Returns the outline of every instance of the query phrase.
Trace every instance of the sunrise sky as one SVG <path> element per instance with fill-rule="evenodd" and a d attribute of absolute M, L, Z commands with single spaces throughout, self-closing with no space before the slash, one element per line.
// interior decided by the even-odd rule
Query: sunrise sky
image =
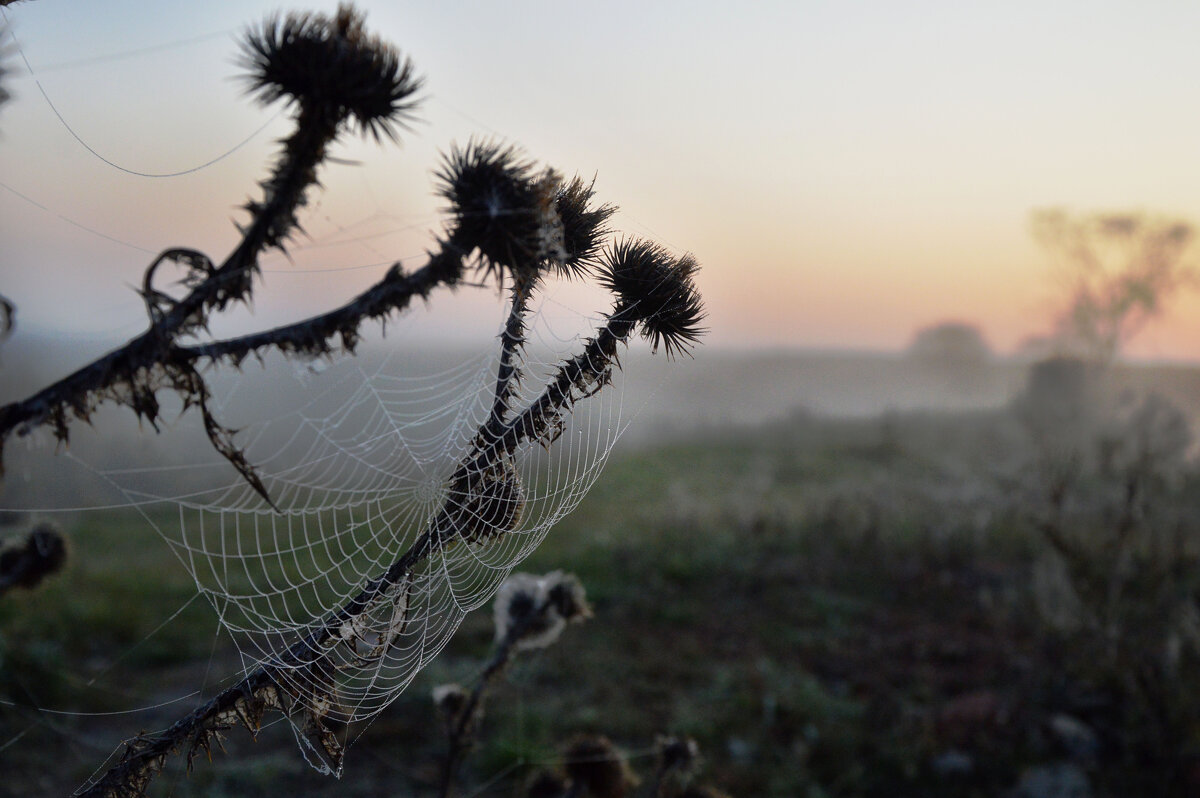
<path fill-rule="evenodd" d="M 1063 286 L 1029 234 L 1030 211 L 1055 205 L 1078 211 L 1139 210 L 1200 220 L 1200 3 L 753 2 L 361 2 L 371 28 L 410 54 L 427 81 L 420 121 L 396 148 L 347 140 L 325 172 L 304 219 L 312 240 L 298 242 L 294 262 L 273 258 L 255 308 L 256 322 L 273 324 L 317 312 L 367 286 L 396 258 L 415 266 L 441 218 L 430 175 L 444 149 L 473 135 L 499 137 L 569 174 L 595 175 L 600 198 L 620 205 L 617 227 L 699 257 L 713 347 L 902 348 L 919 327 L 950 318 L 974 322 L 1001 353 L 1046 330 Z M 251 0 L 175 3 L 32 0 L 5 8 L 9 103 L 0 108 L 0 291 L 18 304 L 20 330 L 65 329 L 82 344 L 139 333 L 145 316 L 132 289 L 154 252 L 184 244 L 222 258 L 233 242 L 236 206 L 253 193 L 288 119 L 246 99 L 236 76 L 237 35 L 281 5 Z M 1140 357 L 1200 359 L 1200 290 L 1180 299 L 1128 349 Z M 177 173 L 205 164 L 249 138 L 235 153 L 187 176 L 150 178 L 127 173 Z M 493 295 L 460 298 L 464 326 Z M 283 7 L 332 11 L 330 1 Z"/>

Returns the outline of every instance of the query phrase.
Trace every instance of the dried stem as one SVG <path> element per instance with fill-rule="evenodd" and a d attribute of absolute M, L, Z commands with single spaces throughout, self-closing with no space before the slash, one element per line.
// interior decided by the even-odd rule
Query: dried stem
<path fill-rule="evenodd" d="M 515 360 L 525 343 L 525 326 L 524 319 L 534 284 L 533 280 L 518 274 L 511 290 L 510 310 L 504 329 L 501 334 L 501 353 L 493 404 L 485 430 L 494 435 L 502 425 L 516 384 L 520 379 L 520 373 Z"/>
<path fill-rule="evenodd" d="M 448 733 L 449 745 L 443 768 L 439 792 L 440 798 L 449 798 L 453 793 L 453 784 L 462 759 L 474 744 L 474 737 L 481 715 L 483 702 L 489 689 L 504 672 L 517 650 L 517 645 L 546 611 L 552 600 L 547 596 L 538 607 L 515 620 L 496 646 L 492 656 L 485 665 L 477 683 L 468 696 L 466 701 L 453 720 Z"/>
<path fill-rule="evenodd" d="M 407 60 L 364 32 L 361 15 L 343 4 L 334 17 L 303 15 L 271 19 L 244 42 L 251 87 L 266 102 L 283 99 L 297 108 L 296 123 L 269 178 L 262 183 L 263 199 L 245 205 L 252 218 L 236 247 L 218 267 L 204 254 L 188 249 L 165 250 L 145 271 L 141 293 L 151 322 L 145 333 L 29 398 L 0 407 L 0 470 L 5 440 L 47 424 L 65 442 L 72 420 L 87 420 L 98 404 L 123 404 L 154 426 L 160 416 L 159 391 L 172 391 L 200 411 L 211 443 L 269 503 L 266 489 L 228 430 L 209 411 L 209 386 L 199 370 L 200 361 L 239 363 L 272 348 L 285 355 L 330 353 L 338 345 L 353 352 L 365 319 L 383 319 L 439 286 L 456 286 L 473 254 L 477 268 L 514 281 L 491 409 L 467 454 L 448 478 L 444 503 L 406 551 L 300 639 L 163 732 L 129 740 L 120 761 L 81 794 L 91 796 L 141 796 L 170 756 L 186 749 L 189 767 L 197 751 L 209 750 L 221 732 L 240 725 L 255 733 L 268 709 L 303 716 L 304 730 L 337 761 L 342 747 L 326 725 L 327 703 L 335 687 L 330 651 L 341 642 L 340 631 L 396 597 L 418 567 L 451 545 L 480 542 L 507 530 L 522 499 L 511 457 L 523 443 L 548 447 L 557 439 L 574 405 L 607 385 L 618 362 L 618 346 L 637 331 L 671 355 L 688 349 L 702 334 L 703 309 L 692 281 L 697 265 L 692 257 L 673 258 L 662 247 L 635 240 L 614 245 L 600 264 L 598 254 L 613 207 L 592 205 L 592 187 L 577 179 L 565 184 L 554 170 L 537 171 L 512 148 L 480 142 L 452 152 L 439 176 L 452 215 L 448 233 L 424 267 L 407 274 L 396 263 L 378 283 L 338 309 L 272 330 L 208 343 L 180 343 L 206 329 L 211 315 L 252 297 L 259 256 L 269 248 L 281 248 L 299 226 L 296 216 L 332 141 L 349 125 L 378 137 L 392 137 L 416 102 L 412 97 L 420 83 Z M 577 278 L 592 270 L 616 296 L 615 308 L 577 356 L 563 363 L 539 396 L 518 412 L 513 408 L 530 298 L 545 273 Z M 153 286 L 164 262 L 183 267 L 186 294 L 178 300 Z M 499 506 L 470 517 L 473 501 Z M 0 322 L 11 322 L 11 307 L 0 298 Z"/>
<path fill-rule="evenodd" d="M 563 417 L 578 400 L 590 395 L 606 383 L 617 360 L 617 344 L 629 336 L 635 324 L 616 311 L 601 330 L 585 345 L 583 353 L 563 364 L 541 395 L 505 425 L 490 442 L 479 441 L 450 478 L 452 488 L 437 515 L 411 546 L 380 575 L 368 581 L 358 593 L 277 658 L 266 663 L 186 716 L 160 735 L 136 738 L 128 744 L 120 762 L 80 795 L 92 798 L 123 798 L 143 795 L 148 784 L 164 765 L 168 757 L 186 748 L 190 759 L 198 750 L 208 750 L 216 734 L 240 724 L 255 733 L 267 709 L 291 713 L 300 697 L 288 685 L 287 673 L 319 666 L 331 641 L 343 624 L 361 615 L 414 572 L 415 568 L 444 547 L 453 544 L 460 532 L 452 497 L 475 487 L 480 475 L 523 442 L 530 441 L 548 445 L 557 434 Z"/>
<path fill-rule="evenodd" d="M 192 346 L 179 347 L 179 351 L 189 359 L 225 360 L 236 364 L 250 354 L 258 354 L 267 349 L 273 349 L 288 354 L 319 355 L 334 349 L 334 338 L 340 338 L 343 349 L 352 351 L 358 342 L 361 325 L 367 319 L 382 319 L 407 307 L 415 297 L 425 298 L 439 285 L 454 286 L 461 277 L 463 264 L 462 249 L 447 241 L 437 253 L 430 254 L 428 264 L 409 275 L 401 270 L 399 263 L 395 264 L 383 279 L 341 307 L 303 321 L 240 337 Z"/>
<path fill-rule="evenodd" d="M 269 248 L 281 248 L 299 225 L 296 215 L 308 190 L 317 184 L 317 169 L 327 159 L 329 146 L 350 122 L 366 133 L 391 136 L 417 102 L 412 98 L 421 85 L 410 64 L 387 45 L 365 34 L 362 16 L 350 5 L 341 5 L 334 17 L 303 15 L 269 21 L 261 31 L 251 31 L 244 44 L 251 88 L 266 102 L 284 99 L 297 108 L 294 131 L 285 139 L 271 175 L 261 183 L 263 198 L 244 205 L 251 217 L 238 244 L 220 266 L 192 249 L 165 250 L 146 270 L 141 291 L 151 322 L 145 333 L 27 399 L 0 408 L 0 477 L 3 472 L 3 444 L 10 437 L 48 424 L 60 441 L 67 442 L 71 417 L 86 421 L 99 403 L 112 402 L 128 406 L 154 426 L 159 416 L 158 391 L 171 390 L 183 397 L 185 407 L 199 406 L 212 444 L 269 503 L 270 499 L 252 466 L 232 440 L 233 433 L 218 422 L 208 409 L 208 385 L 192 364 L 199 353 L 179 347 L 179 339 L 207 328 L 211 314 L 251 299 L 260 255 Z M 286 351 L 327 350 L 333 333 L 341 333 L 348 348 L 364 315 L 382 316 L 410 299 L 394 282 L 417 292 L 429 290 L 388 274 L 371 302 L 280 330 L 274 340 L 269 334 L 211 347 L 206 356 L 235 358 L 273 343 Z M 153 277 L 165 260 L 186 268 L 187 294 L 178 300 L 153 288 Z M 0 330 L 11 328 L 12 306 L 3 301 Z M 439 270 L 442 278 L 458 279 Z"/>

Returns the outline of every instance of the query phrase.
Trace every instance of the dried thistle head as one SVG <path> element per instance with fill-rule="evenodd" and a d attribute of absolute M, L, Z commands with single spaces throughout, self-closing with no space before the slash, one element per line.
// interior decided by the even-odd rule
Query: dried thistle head
<path fill-rule="evenodd" d="M 506 579 L 497 592 L 493 607 L 497 642 L 508 640 L 519 650 L 549 646 L 557 638 L 565 624 L 561 617 L 549 610 L 545 589 L 540 577 L 519 572 Z"/>
<path fill-rule="evenodd" d="M 592 609 L 586 598 L 585 590 L 579 579 L 573 574 L 554 571 L 544 577 L 549 602 L 555 612 L 568 622 L 580 622 L 593 616 Z"/>
<path fill-rule="evenodd" d="M 0 550 L 0 587 L 20 587 L 32 590 L 47 577 L 61 570 L 67 561 L 68 553 L 66 539 L 53 524 L 43 523 L 34 527 L 22 541 Z"/>
<path fill-rule="evenodd" d="M 639 239 L 627 239 L 615 243 L 604 253 L 599 282 L 617 296 L 617 315 L 636 321 L 640 327 L 642 336 L 650 341 L 655 352 L 661 344 L 669 356 L 686 351 L 706 332 L 701 323 L 705 317 L 702 301 L 693 281 L 700 264 L 690 255 L 675 258 L 663 246 Z"/>
<path fill-rule="evenodd" d="M 608 221 L 617 209 L 609 204 L 593 206 L 594 182 L 586 183 L 577 176 L 568 183 L 561 186 L 555 199 L 556 209 L 562 224 L 564 258 L 559 266 L 564 276 L 581 277 L 590 265 L 594 264 L 598 256 L 603 238 L 609 234 Z"/>
<path fill-rule="evenodd" d="M 587 795 L 597 798 L 625 798 L 638 782 L 623 756 L 606 736 L 582 736 L 575 739 L 568 747 L 564 754 L 566 771 L 572 782 L 584 785 Z"/>
<path fill-rule="evenodd" d="M 497 592 L 494 604 L 494 615 L 497 641 L 508 641 L 518 650 L 547 647 L 556 640 L 568 622 L 579 622 L 591 616 L 591 609 L 587 602 L 582 585 L 574 575 L 556 571 L 540 577 L 524 573 L 513 574 L 503 583 Z"/>
<path fill-rule="evenodd" d="M 506 459 L 484 473 L 479 483 L 462 497 L 459 508 L 459 534 L 469 543 L 488 542 L 515 528 L 520 520 L 524 507 L 524 491 L 519 474 L 510 460 Z"/>
<path fill-rule="evenodd" d="M 435 686 L 432 691 L 432 701 L 448 727 L 456 724 L 468 701 L 469 697 L 468 691 L 462 686 L 456 683 L 450 683 Z"/>
<path fill-rule="evenodd" d="M 561 180 L 553 170 L 540 171 L 515 148 L 497 143 L 472 140 L 463 149 L 453 146 L 436 173 L 439 194 L 448 201 L 454 227 L 453 239 L 465 249 L 478 251 L 482 268 L 500 278 L 508 268 L 514 277 L 535 277 L 548 266 L 566 263 L 564 227 L 558 210 Z"/>
<path fill-rule="evenodd" d="M 242 44 L 242 64 L 246 67 L 250 92 L 267 104 L 282 99 L 308 110 L 322 112 L 337 120 L 352 119 L 360 131 L 377 139 L 397 137 L 396 126 L 403 126 L 418 103 L 414 96 L 422 84 L 409 59 L 401 56 L 391 45 L 365 32 L 364 17 L 351 4 L 342 3 L 333 17 L 311 13 L 269 17 L 260 27 L 249 32 Z"/>

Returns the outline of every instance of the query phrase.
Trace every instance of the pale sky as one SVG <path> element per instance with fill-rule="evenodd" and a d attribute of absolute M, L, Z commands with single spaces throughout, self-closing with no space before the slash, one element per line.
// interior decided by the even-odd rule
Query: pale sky
<path fill-rule="evenodd" d="M 294 264 L 274 257 L 255 306 L 255 324 L 274 324 L 326 309 L 377 279 L 395 258 L 415 267 L 441 217 L 430 174 L 449 145 L 474 135 L 498 137 L 568 174 L 594 175 L 599 196 L 622 207 L 616 226 L 698 256 L 713 346 L 901 348 L 917 328 L 948 319 L 970 320 L 1002 353 L 1049 327 L 1057 288 L 1051 263 L 1029 238 L 1030 211 L 1056 205 L 1082 212 L 1136 210 L 1200 219 L 1200 3 L 1084 2 L 933 3 L 841 2 L 409 2 L 361 2 L 369 27 L 411 55 L 427 82 L 421 121 L 397 148 L 346 140 L 336 155 L 358 163 L 328 165 L 303 221 L 313 240 L 297 242 Z M 192 246 L 220 260 L 234 242 L 235 207 L 252 194 L 288 121 L 244 98 L 235 63 L 237 35 L 281 5 L 247 0 L 186 4 L 121 1 L 35 0 L 6 8 L 10 100 L 0 111 L 0 292 L 14 300 L 25 329 L 61 327 L 84 342 L 140 333 L 144 312 L 132 290 L 153 254 L 167 246 Z M 1136 338 L 1129 352 L 1142 357 L 1200 359 L 1200 292 L 1194 292 Z M 447 297 L 464 325 L 496 296 Z M 203 165 L 249 138 L 248 143 L 209 167 L 181 177 L 151 178 L 122 172 L 171 173 Z M 310 2 L 287 10 L 333 10 L 333 2 Z M 562 301 L 591 302 L 567 291 Z"/>

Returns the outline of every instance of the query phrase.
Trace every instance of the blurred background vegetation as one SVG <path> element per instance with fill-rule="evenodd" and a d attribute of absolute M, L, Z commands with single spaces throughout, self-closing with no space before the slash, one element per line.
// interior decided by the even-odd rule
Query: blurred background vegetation
<path fill-rule="evenodd" d="M 656 734 L 689 735 L 700 744 L 706 781 L 733 795 L 890 796 L 1191 795 L 1200 789 L 1200 688 L 1192 677 L 1200 655 L 1199 477 L 1184 404 L 1169 398 L 1200 379 L 1193 369 L 1095 368 L 1086 361 L 1056 358 L 1024 366 L 1026 381 L 1009 401 L 989 408 L 896 411 L 848 419 L 798 410 L 771 421 L 721 425 L 631 449 L 616 457 L 582 505 L 562 522 L 521 570 L 571 570 L 585 585 L 596 616 L 550 648 L 521 657 L 491 698 L 475 749 L 464 765 L 462 794 L 517 795 L 535 768 L 561 760 L 563 742 L 580 733 L 607 735 L 646 774 Z M 34 591 L 12 591 L 0 605 L 4 787 L 9 794 L 62 793 L 82 782 L 135 722 L 152 728 L 182 714 L 197 698 L 191 687 L 212 691 L 238 662 L 188 577 L 145 523 L 120 513 L 82 516 L 67 528 L 72 552 L 65 571 Z M 231 733 L 227 750 L 186 777 L 178 767 L 155 787 L 161 795 L 428 794 L 444 748 L 429 695 L 434 684 L 471 681 L 493 641 L 489 613 L 474 613 L 448 648 L 384 714 L 366 728 L 351 728 L 347 776 L 336 782 L 307 769 L 283 725 L 265 729 L 256 742 Z M 90 714 L 168 701 L 175 702 L 135 715 Z M 60 715 L 35 712 L 29 705 L 84 712 Z"/>

